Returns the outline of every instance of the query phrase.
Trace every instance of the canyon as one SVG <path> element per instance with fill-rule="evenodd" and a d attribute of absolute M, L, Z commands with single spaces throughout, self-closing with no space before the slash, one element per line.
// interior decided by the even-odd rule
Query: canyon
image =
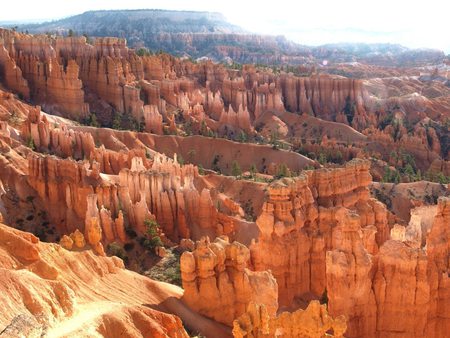
<path fill-rule="evenodd" d="M 239 70 L 209 61 L 195 62 L 166 54 L 140 55 L 121 38 L 72 36 L 33 35 L 0 28 L 0 267 L 1 293 L 0 336 L 188 337 L 201 335 L 211 337 L 444 337 L 450 329 L 450 260 L 450 174 L 448 133 L 450 113 L 450 91 L 441 78 L 449 75 L 436 68 L 435 73 L 418 79 L 415 68 L 390 70 L 375 66 L 356 66 L 350 70 L 372 73 L 362 79 L 331 74 L 348 68 L 303 76 L 277 69 L 244 64 Z"/>

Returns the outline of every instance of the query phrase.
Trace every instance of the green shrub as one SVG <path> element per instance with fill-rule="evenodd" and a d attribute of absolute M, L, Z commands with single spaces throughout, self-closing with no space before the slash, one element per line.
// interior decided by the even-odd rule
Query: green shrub
<path fill-rule="evenodd" d="M 146 48 L 142 47 L 143 48 L 139 48 L 136 52 L 137 55 L 142 57 L 144 56 L 148 56 L 152 55 L 150 51 Z"/>
<path fill-rule="evenodd" d="M 35 149 L 36 151 L 36 147 L 34 141 L 30 136 L 27 140 L 27 145 L 30 149 L 34 151 Z"/>
<path fill-rule="evenodd" d="M 152 250 L 158 246 L 163 246 L 163 244 L 160 237 L 159 236 L 159 232 L 158 230 L 159 226 L 156 220 L 150 219 L 145 219 L 144 223 L 146 227 L 146 237 L 143 242 L 142 245 L 146 248 L 150 250 Z"/>
<path fill-rule="evenodd" d="M 127 255 L 125 251 L 121 246 L 119 243 L 114 242 L 107 245 L 107 251 L 108 255 L 112 256 L 116 256 L 120 258 L 125 261 L 128 259 Z"/>
<path fill-rule="evenodd" d="M 232 176 L 235 176 L 236 178 L 240 176 L 241 176 L 242 172 L 242 171 L 237 161 L 233 161 L 232 166 Z"/>
<path fill-rule="evenodd" d="M 289 174 L 289 170 L 286 164 L 285 163 L 281 163 L 278 167 L 277 169 L 276 178 L 279 178 L 291 176 Z"/>
<path fill-rule="evenodd" d="M 352 101 L 349 95 L 346 98 L 345 105 L 343 111 L 347 118 L 347 121 L 351 124 L 353 120 L 355 113 L 355 102 Z"/>
<path fill-rule="evenodd" d="M 202 165 L 200 163 L 198 166 L 198 171 L 200 175 L 205 175 L 205 171 Z"/>

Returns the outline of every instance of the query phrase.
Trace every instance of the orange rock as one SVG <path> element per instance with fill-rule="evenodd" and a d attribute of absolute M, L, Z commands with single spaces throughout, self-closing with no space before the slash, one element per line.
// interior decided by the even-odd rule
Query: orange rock
<path fill-rule="evenodd" d="M 68 236 L 64 234 L 59 243 L 62 247 L 68 250 L 71 250 L 73 248 L 74 242 L 71 237 Z"/>
<path fill-rule="evenodd" d="M 312 301 L 304 311 L 300 309 L 292 313 L 284 312 L 275 317 L 270 315 L 264 305 L 250 303 L 247 309 L 247 312 L 233 322 L 233 337 L 240 338 L 254 337 L 257 338 L 281 337 L 304 338 L 342 337 L 347 328 L 345 316 L 341 316 L 334 319 L 328 315 L 326 305 L 322 305 L 317 301 Z M 332 335 L 328 334 L 332 330 Z"/>
<path fill-rule="evenodd" d="M 229 106 L 228 111 L 223 110 L 220 116 L 219 122 L 220 124 L 220 128 L 230 128 L 236 130 L 242 130 L 246 132 L 253 132 L 253 127 L 252 127 L 249 113 L 247 109 L 243 109 L 241 103 L 237 112 L 234 111 L 231 105 Z"/>
<path fill-rule="evenodd" d="M 337 247 L 332 239 L 336 226 L 343 222 L 341 209 L 353 209 L 358 215 L 358 224 L 363 248 L 371 253 L 376 253 L 379 247 L 389 236 L 385 206 L 369 198 L 368 186 L 371 182 L 368 163 L 360 160 L 353 160 L 342 168 L 316 170 L 292 179 L 284 179 L 269 186 L 267 199 L 256 222 L 260 232 L 259 238 L 250 245 L 252 267 L 257 271 L 270 269 L 279 284 L 279 301 L 281 306 L 290 306 L 296 298 L 308 297 L 311 293 L 319 297 L 324 293 L 328 280 L 326 273 L 326 252 Z"/>
<path fill-rule="evenodd" d="M 39 242 L 39 239 L 33 235 L 29 233 L 23 233 L 17 230 L 9 228 L 1 224 L 0 229 L 0 243 L 11 256 L 17 257 L 20 261 L 29 263 L 40 260 L 40 254 L 35 245 L 35 244 Z"/>
<path fill-rule="evenodd" d="M 3 79 L 6 86 L 15 92 L 19 93 L 24 99 L 29 100 L 30 98 L 30 90 L 27 81 L 23 78 L 22 74 L 22 70 L 17 66 L 15 61 L 9 56 L 8 52 L 4 46 L 4 44 L 0 41 L 0 75 Z"/>
<path fill-rule="evenodd" d="M 70 238 L 71 238 L 75 247 L 80 248 L 84 248 L 86 244 L 84 236 L 77 228 L 71 235 L 70 233 Z"/>
<path fill-rule="evenodd" d="M 373 280 L 373 288 L 377 304 L 377 326 L 376 331 L 381 335 L 387 335 L 394 330 L 404 336 L 415 337 L 430 336 L 426 334 L 427 318 L 430 302 L 430 285 L 427 276 L 427 258 L 423 251 L 410 247 L 405 243 L 395 240 L 389 240 L 382 246 L 378 255 L 378 262 L 377 271 Z M 415 313 L 409 318 L 406 313 Z"/>
<path fill-rule="evenodd" d="M 145 131 L 161 135 L 163 134 L 163 130 L 162 126 L 163 120 L 162 115 L 159 113 L 158 108 L 156 105 L 146 105 L 144 106 L 143 115 L 145 123 Z"/>
<path fill-rule="evenodd" d="M 367 114 L 364 105 L 364 98 L 368 95 L 363 86 L 361 80 L 348 79 L 344 78 L 334 78 L 328 75 L 323 75 L 307 78 L 303 78 L 293 77 L 289 75 L 280 75 L 280 81 L 282 90 L 282 94 L 286 102 L 286 109 L 293 112 L 303 112 L 315 115 L 321 118 L 329 120 L 336 120 L 336 117 L 344 108 L 348 97 L 355 105 L 355 120 L 354 124 L 361 127 L 366 125 L 368 120 Z"/>
<path fill-rule="evenodd" d="M 123 242 L 125 242 L 127 237 L 126 235 L 124 223 L 124 218 L 122 210 L 120 210 L 118 216 L 115 220 L 114 224 L 115 226 L 115 233 L 116 233 L 119 240 Z"/>
<path fill-rule="evenodd" d="M 233 320 L 245 312 L 248 305 L 251 301 L 257 301 L 262 304 L 266 305 L 269 315 L 275 315 L 277 307 L 277 283 L 269 272 L 253 272 L 245 268 L 250 257 L 248 248 L 236 242 L 230 244 L 227 237 L 218 237 L 212 244 L 206 236 L 196 243 L 196 249 L 192 252 L 184 252 L 181 257 L 180 263 L 183 285 L 185 292 L 183 298 L 189 307 L 206 316 L 228 325 L 232 325 Z"/>
<path fill-rule="evenodd" d="M 99 212 L 100 219 L 101 223 L 102 231 L 105 235 L 105 239 L 109 242 L 111 242 L 115 240 L 114 225 L 115 225 L 111 217 L 111 212 L 107 209 L 102 206 Z"/>
<path fill-rule="evenodd" d="M 181 313 L 180 309 L 187 310 L 179 299 L 182 293 L 181 289 L 170 287 L 130 271 L 125 271 L 121 260 L 116 257 L 97 257 L 89 250 L 81 252 L 70 252 L 53 243 L 42 243 L 29 233 L 22 232 L 0 224 L 0 265 L 2 272 L 0 279 L 0 302 L 4 308 L 0 312 L 0 325 L 2 329 L 2 335 L 11 336 L 25 335 L 29 337 L 39 337 L 43 335 L 58 336 L 62 334 L 72 336 L 112 336 L 118 332 L 129 337 L 143 336 L 188 338 L 179 316 L 141 305 L 154 302 L 157 308 L 170 299 L 169 312 Z M 195 321 L 205 326 L 206 319 L 188 310 L 187 314 L 193 318 L 190 322 L 195 326 Z M 204 334 L 220 336 L 224 332 L 214 324 Z M 85 314 L 90 313 L 89 319 L 81 320 L 80 314 Z M 40 321 L 43 316 L 48 319 L 44 324 Z M 69 323 L 83 323 L 73 325 Z"/>
<path fill-rule="evenodd" d="M 425 335 L 438 337 L 446 334 L 450 328 L 449 309 L 445 304 L 448 304 L 450 292 L 450 278 L 448 273 L 450 270 L 450 261 L 448 255 L 450 251 L 450 198 L 446 197 L 439 197 L 436 215 L 426 241 L 426 246 L 428 262 L 428 269 L 427 274 L 430 287 L 430 298 L 428 318 L 427 324 L 428 324 L 427 330 Z M 422 283 L 421 288 L 426 287 Z"/>
<path fill-rule="evenodd" d="M 94 249 L 100 255 L 104 254 L 103 248 L 100 242 L 102 239 L 102 228 L 100 224 L 100 217 L 99 212 L 97 206 L 97 195 L 92 194 L 87 196 L 87 208 L 85 220 L 85 236 L 88 242 Z"/>
<path fill-rule="evenodd" d="M 349 337 L 364 336 L 372 336 L 376 329 L 376 306 L 375 297 L 372 288 L 370 276 L 372 265 L 372 261 L 371 257 L 364 246 L 363 239 L 360 232 L 360 219 L 358 215 L 345 209 L 339 209 L 338 214 L 339 224 L 337 228 L 333 233 L 333 251 L 328 251 L 326 258 L 326 278 L 327 282 L 326 287 L 328 291 L 328 303 L 330 314 L 334 316 L 345 314 L 348 319 L 348 329 L 347 334 Z"/>

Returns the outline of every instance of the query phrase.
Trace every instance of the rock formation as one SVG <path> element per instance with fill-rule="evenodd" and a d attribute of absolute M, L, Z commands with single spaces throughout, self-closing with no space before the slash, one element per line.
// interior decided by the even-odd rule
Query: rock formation
<path fill-rule="evenodd" d="M 296 112 L 304 112 L 315 115 L 328 120 L 335 120 L 338 113 L 342 112 L 348 102 L 355 103 L 354 120 L 362 126 L 366 124 L 368 118 L 364 106 L 365 100 L 368 94 L 364 90 L 361 80 L 353 80 L 342 78 L 333 79 L 327 76 L 320 76 L 313 78 L 296 78 L 289 76 L 282 76 L 280 80 L 286 102 L 286 108 L 291 111 Z"/>
<path fill-rule="evenodd" d="M 351 337 L 371 335 L 376 331 L 376 315 L 377 305 L 371 285 L 370 277 L 372 265 L 372 259 L 364 245 L 359 216 L 344 209 L 339 210 L 339 222 L 333 234 L 333 250 L 326 253 L 326 289 L 328 290 L 329 306 L 330 313 L 335 315 L 345 313 L 348 318 L 348 330 L 347 335 Z"/>
<path fill-rule="evenodd" d="M 222 128 L 226 128 L 225 127 L 234 129 L 238 130 L 242 130 L 246 132 L 251 132 L 252 129 L 249 112 L 245 109 L 245 111 L 242 107 L 241 103 L 237 112 L 234 111 L 231 105 L 229 106 L 228 111 L 224 110 L 220 116 L 219 122 Z"/>
<path fill-rule="evenodd" d="M 156 154 L 149 165 L 142 159 L 143 155 L 134 157 L 129 152 L 128 157 L 132 162 L 123 161 L 121 165 L 113 164 L 114 152 L 108 153 L 100 153 L 97 148 L 82 147 L 87 144 L 94 145 L 90 134 L 69 131 L 75 141 L 73 145 L 80 145 L 80 153 L 90 154 L 91 161 L 77 162 L 69 159 L 64 160 L 49 156 L 41 157 L 33 155 L 29 158 L 30 174 L 28 178 L 30 186 L 34 188 L 42 199 L 47 201 L 49 218 L 57 221 L 64 234 L 74 231 L 83 219 L 85 224 L 84 232 L 90 245 L 96 246 L 99 241 L 107 243 L 117 240 L 124 242 L 126 238 L 125 226 L 129 225 L 139 233 L 145 233 L 144 220 L 155 218 L 166 236 L 174 241 L 180 238 L 192 238 L 197 239 L 204 235 L 216 236 L 234 232 L 233 219 L 216 211 L 208 189 L 197 190 L 192 181 L 198 176 L 197 168 L 191 165 L 181 166 L 176 159 L 172 160 L 162 155 Z M 42 122 L 29 124 L 27 130 L 39 148 L 54 149 L 52 141 L 46 147 L 43 135 L 59 133 L 59 129 L 48 129 L 48 123 L 44 117 Z M 103 170 L 111 174 L 108 178 L 99 174 Z M 105 160 L 107 154 L 110 166 Z M 118 170 L 118 175 L 111 175 Z M 71 151 L 77 151 L 76 146 Z"/>
<path fill-rule="evenodd" d="M 250 303 L 246 313 L 241 316 L 233 322 L 233 336 L 237 338 L 247 338 L 251 337 L 258 338 L 281 337 L 303 338 L 328 337 L 342 337 L 346 329 L 346 324 L 345 317 L 341 316 L 334 319 L 328 315 L 326 305 L 322 305 L 317 301 L 312 301 L 305 310 L 298 310 L 292 313 L 284 312 L 275 317 L 271 316 L 264 305 Z M 331 330 L 332 334 L 328 334 Z"/>
<path fill-rule="evenodd" d="M 24 99 L 28 100 L 30 97 L 30 90 L 27 81 L 23 78 L 22 74 L 22 70 L 18 67 L 15 61 L 10 56 L 4 45 L 0 39 L 0 77 L 3 81 L 6 86 L 12 90 L 20 94 Z"/>
<path fill-rule="evenodd" d="M 450 278 L 449 274 L 450 268 L 450 263 L 448 255 L 450 248 L 450 199 L 447 197 L 441 197 L 438 201 L 437 211 L 430 232 L 427 237 L 426 242 L 426 248 L 428 263 L 427 276 L 428 278 L 430 297 L 427 325 L 426 335 L 433 336 L 440 336 L 445 335 L 450 326 L 450 317 L 448 314 L 448 308 L 445 304 L 449 303 Z M 420 299 L 417 305 L 419 306 L 427 299 Z M 420 310 L 425 311 L 422 307 Z"/>
<path fill-rule="evenodd" d="M 144 106 L 143 115 L 145 123 L 145 130 L 159 135 L 163 134 L 163 119 L 161 114 L 159 113 L 158 108 L 156 105 L 146 105 Z"/>
<path fill-rule="evenodd" d="M 279 297 L 281 305 L 289 306 L 295 298 L 310 293 L 320 296 L 326 288 L 326 252 L 334 248 L 333 236 L 336 226 L 343 221 L 344 214 L 341 210 L 352 210 L 359 214 L 358 225 L 362 227 L 365 240 L 364 244 L 370 252 L 376 253 L 377 249 L 389 236 L 385 207 L 369 197 L 368 186 L 370 182 L 369 167 L 367 162 L 356 160 L 348 163 L 344 168 L 332 170 L 316 170 L 295 179 L 287 179 L 269 187 L 269 197 L 265 203 L 261 214 L 256 221 L 260 232 L 259 238 L 250 246 L 252 265 L 257 270 L 271 269 L 279 285 Z"/>
<path fill-rule="evenodd" d="M 103 247 L 100 242 L 102 239 L 102 228 L 100 225 L 100 217 L 99 212 L 97 206 L 97 195 L 93 194 L 87 196 L 87 208 L 85 220 L 85 237 L 90 245 L 94 248 L 94 251 L 100 255 L 105 255 Z M 107 229 L 109 235 L 111 230 L 105 226 L 106 221 L 103 225 L 105 229 Z"/>
<path fill-rule="evenodd" d="M 197 241 L 194 252 L 184 252 L 180 262 L 184 292 L 183 299 L 189 307 L 208 317 L 213 318 L 217 321 L 231 325 L 234 319 L 245 313 L 248 305 L 252 302 L 257 302 L 264 305 L 268 314 L 274 316 L 277 309 L 277 283 L 269 272 L 253 272 L 247 269 L 247 263 L 250 257 L 249 250 L 243 245 L 237 242 L 230 243 L 226 237 L 218 237 L 212 244 L 207 237 Z"/>

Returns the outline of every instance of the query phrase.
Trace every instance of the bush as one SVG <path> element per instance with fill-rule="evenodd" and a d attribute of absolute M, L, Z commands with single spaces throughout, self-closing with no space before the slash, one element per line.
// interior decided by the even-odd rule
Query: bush
<path fill-rule="evenodd" d="M 124 250 L 128 252 L 129 251 L 133 250 L 135 245 L 135 243 L 131 242 L 130 243 L 126 243 L 124 246 Z"/>
<path fill-rule="evenodd" d="M 205 175 L 205 171 L 202 165 L 200 163 L 198 166 L 198 171 L 200 175 Z"/>
<path fill-rule="evenodd" d="M 100 125 L 98 121 L 95 113 L 93 111 L 89 116 L 86 122 L 89 126 L 96 127 L 100 127 Z"/>
<path fill-rule="evenodd" d="M 125 261 L 127 261 L 128 258 L 124 249 L 118 243 L 114 242 L 107 245 L 107 251 L 108 255 L 112 256 L 116 256 L 120 258 Z"/>
<path fill-rule="evenodd" d="M 126 234 L 132 239 L 136 238 L 137 236 L 137 234 L 135 230 L 127 227 L 125 230 Z"/>
<path fill-rule="evenodd" d="M 258 172 L 257 168 L 255 164 L 252 164 L 250 168 L 250 173 L 252 178 L 254 179 L 256 175 Z"/>
<path fill-rule="evenodd" d="M 276 175 L 276 178 L 281 178 L 290 176 L 289 174 L 289 170 L 286 164 L 282 163 L 278 166 Z"/>
<path fill-rule="evenodd" d="M 319 152 L 318 162 L 323 165 L 327 163 L 327 158 L 326 154 L 321 152 L 320 154 Z"/>
<path fill-rule="evenodd" d="M 137 55 L 142 57 L 145 56 L 150 56 L 151 54 L 151 52 L 146 48 L 139 48 L 136 52 Z"/>
<path fill-rule="evenodd" d="M 112 129 L 121 130 L 122 128 L 122 114 L 118 112 L 115 112 L 114 115 L 112 122 L 112 126 L 111 127 Z"/>
<path fill-rule="evenodd" d="M 160 237 L 159 236 L 159 226 L 156 220 L 149 219 L 145 219 L 144 223 L 146 227 L 146 237 L 141 244 L 142 244 L 142 246 L 149 250 L 153 250 L 154 249 L 158 246 L 163 246 L 163 244 Z"/>
<path fill-rule="evenodd" d="M 385 166 L 385 170 L 384 174 L 382 178 L 382 182 L 391 183 L 400 183 L 401 179 L 399 172 L 396 169 L 392 170 L 387 166 Z"/>
<path fill-rule="evenodd" d="M 242 143 L 246 143 L 248 141 L 248 137 L 247 135 L 244 131 L 240 131 L 240 132 L 237 137 L 237 141 Z"/>
<path fill-rule="evenodd" d="M 241 176 L 242 172 L 242 171 L 237 161 L 233 161 L 232 166 L 232 176 L 235 176 L 236 178 L 240 176 Z"/>
<path fill-rule="evenodd" d="M 30 136 L 27 141 L 27 145 L 30 149 L 34 151 L 35 149 L 36 151 L 36 147 L 34 141 Z"/>
<path fill-rule="evenodd" d="M 212 169 L 217 172 L 220 173 L 220 169 L 218 165 L 218 163 L 220 160 L 220 155 L 216 154 L 218 155 L 215 155 L 212 163 Z"/>
<path fill-rule="evenodd" d="M 181 154 L 177 154 L 177 162 L 181 165 L 179 166 L 183 166 L 185 163 L 184 159 Z"/>
<path fill-rule="evenodd" d="M 348 123 L 351 124 L 353 120 L 355 113 L 355 102 L 352 102 L 352 101 L 349 95 L 348 97 L 347 95 L 344 108 L 344 114 L 346 115 Z"/>

